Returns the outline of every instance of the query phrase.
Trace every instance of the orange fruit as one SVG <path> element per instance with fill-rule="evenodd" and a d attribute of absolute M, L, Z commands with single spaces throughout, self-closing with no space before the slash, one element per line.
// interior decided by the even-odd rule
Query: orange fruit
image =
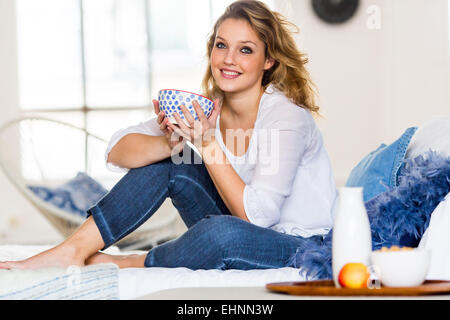
<path fill-rule="evenodd" d="M 370 276 L 370 273 L 368 268 L 365 264 L 361 263 L 346 263 L 340 271 L 338 278 L 339 283 L 342 287 L 347 288 L 367 288 L 367 284 Z"/>

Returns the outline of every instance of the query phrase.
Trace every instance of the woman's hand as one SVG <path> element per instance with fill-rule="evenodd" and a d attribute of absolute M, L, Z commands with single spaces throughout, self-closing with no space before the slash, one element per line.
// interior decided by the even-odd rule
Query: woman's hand
<path fill-rule="evenodd" d="M 154 110 L 157 115 L 157 122 L 160 126 L 160 130 L 164 133 L 167 140 L 168 145 L 171 151 L 171 155 L 177 154 L 181 152 L 186 142 L 186 140 L 172 129 L 172 128 L 167 125 L 169 123 L 169 119 L 165 117 L 164 111 L 160 111 L 159 104 L 158 100 L 153 100 Z"/>
<path fill-rule="evenodd" d="M 192 143 L 193 143 L 196 148 L 200 150 L 208 145 L 213 141 L 217 118 L 220 113 L 221 107 L 219 98 L 214 101 L 214 108 L 209 118 L 207 118 L 197 101 L 193 101 L 193 107 L 198 116 L 199 120 L 195 120 L 187 108 L 183 105 L 180 106 L 181 109 L 189 126 L 188 127 L 178 113 L 173 114 L 177 122 L 178 126 L 172 123 L 168 123 L 169 128 Z"/>

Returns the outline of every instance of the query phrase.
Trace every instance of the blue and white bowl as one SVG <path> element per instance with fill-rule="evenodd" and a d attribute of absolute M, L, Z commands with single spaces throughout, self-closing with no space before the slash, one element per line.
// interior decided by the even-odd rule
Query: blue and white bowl
<path fill-rule="evenodd" d="M 213 101 L 201 95 L 181 90 L 173 89 L 164 89 L 159 91 L 158 97 L 160 110 L 164 111 L 165 115 L 169 118 L 169 121 L 176 124 L 177 122 L 173 115 L 176 111 L 188 126 L 189 125 L 186 120 L 180 106 L 183 105 L 187 108 L 195 120 L 199 120 L 198 116 L 192 104 L 195 99 L 201 107 L 207 118 L 209 118 L 214 107 Z"/>

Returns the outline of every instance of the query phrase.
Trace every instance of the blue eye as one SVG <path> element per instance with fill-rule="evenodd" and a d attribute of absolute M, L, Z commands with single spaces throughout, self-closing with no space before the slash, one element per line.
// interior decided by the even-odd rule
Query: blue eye
<path fill-rule="evenodd" d="M 253 52 L 250 48 L 246 47 L 245 47 L 240 51 L 246 54 L 251 54 Z"/>
<path fill-rule="evenodd" d="M 225 48 L 225 45 L 222 43 L 220 42 L 216 44 L 216 47 L 219 48 Z"/>

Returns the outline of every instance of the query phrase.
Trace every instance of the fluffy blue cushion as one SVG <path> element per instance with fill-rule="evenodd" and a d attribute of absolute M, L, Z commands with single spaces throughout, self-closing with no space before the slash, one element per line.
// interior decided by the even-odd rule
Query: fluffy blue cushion
<path fill-rule="evenodd" d="M 393 187 L 397 186 L 397 179 L 398 171 L 405 156 L 409 144 L 412 137 L 416 131 L 418 127 L 410 127 L 396 141 L 389 145 L 382 144 L 375 150 L 362 159 L 351 172 L 345 185 L 348 187 L 363 187 L 363 197 L 364 201 L 368 201 L 377 195 L 386 191 L 389 187 Z"/>
<path fill-rule="evenodd" d="M 86 211 L 100 200 L 108 191 L 100 184 L 92 178 L 83 172 L 79 172 L 76 177 L 70 180 L 66 183 L 56 188 L 50 188 L 43 186 L 37 186 L 29 185 L 28 188 L 37 196 L 43 200 L 63 210 L 83 217 L 87 216 Z"/>
<path fill-rule="evenodd" d="M 432 212 L 450 191 L 450 157 L 446 157 L 433 151 L 413 159 L 408 159 L 403 161 L 398 177 L 398 186 L 382 193 L 365 203 L 371 227 L 372 241 L 372 249 L 377 250 L 384 246 L 389 247 L 393 245 L 403 245 L 402 240 L 407 236 L 420 240 L 429 223 Z M 332 249 L 332 230 L 324 238 L 322 243 L 317 244 L 317 241 L 307 240 L 302 247 L 298 248 L 296 254 L 292 257 L 290 266 L 302 268 L 302 272 L 309 278 L 332 279 Z"/>

